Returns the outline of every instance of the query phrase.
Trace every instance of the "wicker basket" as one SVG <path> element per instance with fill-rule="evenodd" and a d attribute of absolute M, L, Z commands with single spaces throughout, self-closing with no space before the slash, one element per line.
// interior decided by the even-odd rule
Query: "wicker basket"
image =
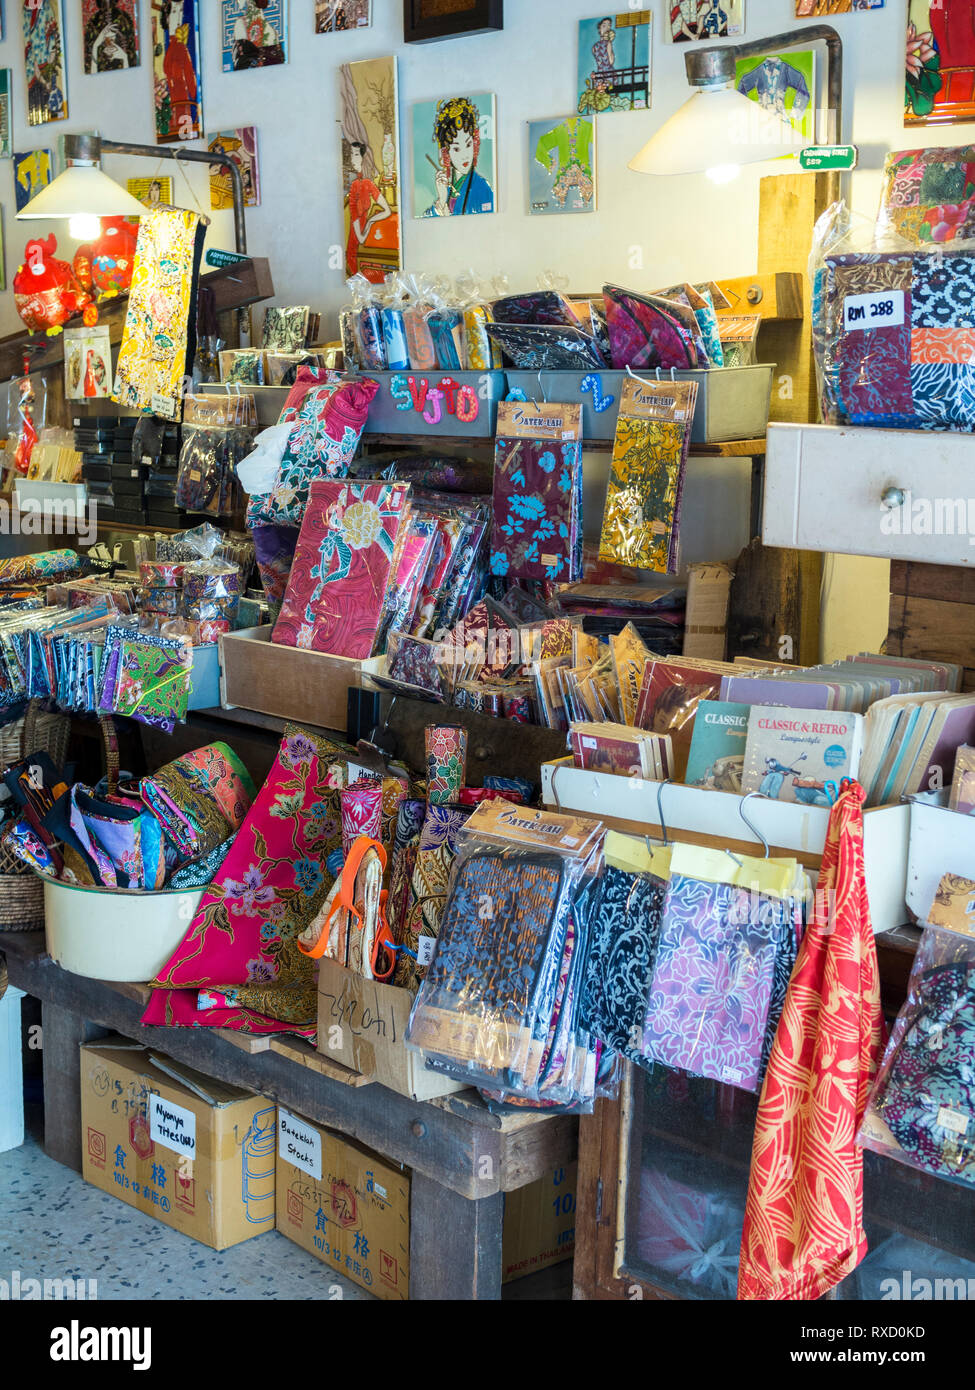
<path fill-rule="evenodd" d="M 38 750 L 47 752 L 56 766 L 61 767 L 65 760 L 71 724 L 68 715 L 39 713 L 36 703 L 32 701 L 24 718 L 0 728 L 0 772 Z M 4 841 L 0 838 L 0 932 L 41 930 L 44 926 L 43 881 L 9 851 Z"/>

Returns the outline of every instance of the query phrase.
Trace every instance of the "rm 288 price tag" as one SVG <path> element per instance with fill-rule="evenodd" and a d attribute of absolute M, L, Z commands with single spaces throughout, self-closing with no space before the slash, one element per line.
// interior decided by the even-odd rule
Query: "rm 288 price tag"
<path fill-rule="evenodd" d="M 846 297 L 844 301 L 844 332 L 860 331 L 904 325 L 905 319 L 904 291 L 892 290 Z"/>

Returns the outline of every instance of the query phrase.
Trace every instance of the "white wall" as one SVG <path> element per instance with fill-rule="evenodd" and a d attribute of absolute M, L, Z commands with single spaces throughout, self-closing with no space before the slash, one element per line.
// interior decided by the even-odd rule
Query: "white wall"
<path fill-rule="evenodd" d="M 527 120 L 571 113 L 576 96 L 577 20 L 601 13 L 594 0 L 505 0 L 506 28 L 501 33 L 420 46 L 402 44 L 402 0 L 373 0 L 374 27 L 358 33 L 314 35 L 313 0 L 290 0 L 290 61 L 285 67 L 234 74 L 220 72 L 218 0 L 202 0 L 205 126 L 208 132 L 248 123 L 258 126 L 263 203 L 246 216 L 250 250 L 271 259 L 279 303 L 309 303 L 326 314 L 322 335 L 335 334 L 334 313 L 345 300 L 343 272 L 328 269 L 330 248 L 343 246 L 335 72 L 340 62 L 398 54 L 405 208 L 411 212 L 410 109 L 413 102 L 466 91 L 489 90 L 497 94 L 499 125 L 499 213 L 495 216 L 403 222 L 406 268 L 454 273 L 473 266 L 485 274 L 507 273 L 512 289 L 532 288 L 540 271 L 557 268 L 577 291 L 595 291 L 606 280 L 647 288 L 677 280 L 749 274 L 755 267 L 759 178 L 775 166 L 752 166 L 733 184 L 717 189 L 702 175 L 660 180 L 631 173 L 626 163 L 687 96 L 682 47 L 664 44 L 661 25 L 669 0 L 652 0 L 655 22 L 651 111 L 598 117 L 598 212 L 590 216 L 528 218 L 526 211 Z M 862 166 L 850 182 L 853 205 L 869 217 L 875 213 L 885 151 L 918 145 L 975 143 L 975 125 L 906 131 L 903 124 L 905 0 L 887 0 L 886 9 L 833 17 L 845 44 L 845 138 L 860 145 Z M 148 0 L 141 0 L 143 65 L 127 72 L 86 77 L 82 70 L 80 3 L 66 0 L 69 120 L 36 129 L 27 127 L 18 0 L 7 0 L 7 37 L 0 47 L 0 63 L 14 72 L 14 148 L 21 151 L 53 143 L 60 132 L 95 128 L 113 138 L 154 144 Z M 887 566 L 882 562 L 840 557 L 824 594 L 824 648 L 829 657 L 878 642 L 886 631 Z M 793 0 L 746 0 L 746 40 L 796 28 Z M 26 224 L 15 223 L 12 166 L 2 161 L 0 171 L 8 287 L 23 254 Z M 117 178 L 154 173 L 155 163 L 108 157 L 105 169 Z M 232 217 L 215 213 L 209 244 L 232 247 Z M 0 335 L 20 329 L 10 290 L 0 297 Z M 189 173 L 201 206 L 210 209 L 206 173 Z M 642 269 L 631 268 L 634 247 L 642 254 Z M 69 248 L 63 223 L 56 228 L 63 248 Z M 820 104 L 824 87 L 825 61 L 820 64 Z"/>
<path fill-rule="evenodd" d="M 420 222 L 404 219 L 406 267 L 416 270 L 507 272 L 513 289 L 533 287 L 537 273 L 551 267 L 568 276 L 574 290 L 595 290 L 606 279 L 648 288 L 679 279 L 746 274 L 754 269 L 757 228 L 757 179 L 772 166 L 752 166 L 733 185 L 716 189 L 702 175 L 660 180 L 631 173 L 626 163 L 689 93 L 684 77 L 683 48 L 662 42 L 662 22 L 668 0 L 651 0 L 656 27 L 651 111 L 598 117 L 598 212 L 590 216 L 530 217 L 526 215 L 527 119 L 571 113 L 576 89 L 577 19 L 600 13 L 593 0 L 506 0 L 504 32 L 426 45 L 402 44 L 402 0 L 373 0 L 374 25 L 367 31 L 324 36 L 313 33 L 313 0 L 290 0 L 290 58 L 287 66 L 229 75 L 220 72 L 218 0 L 201 0 L 205 123 L 208 132 L 248 123 L 258 126 L 264 204 L 247 212 L 250 249 L 271 259 L 279 302 L 308 302 L 330 315 L 325 327 L 334 332 L 332 315 L 344 300 L 343 273 L 328 268 L 328 248 L 343 245 L 335 73 L 340 62 L 393 53 L 398 54 L 406 211 L 411 211 L 409 136 L 411 103 L 466 90 L 492 90 L 498 97 L 500 210 L 497 215 Z M 886 9 L 834 17 L 845 44 L 846 136 L 861 145 L 864 168 L 853 177 L 853 202 L 868 215 L 875 211 L 883 152 L 919 143 L 955 144 L 975 140 L 975 126 L 905 132 L 902 121 L 905 0 L 888 0 Z M 148 0 L 141 2 L 142 66 L 131 71 L 91 76 L 83 74 L 79 0 L 66 0 L 69 120 L 35 128 L 27 127 L 23 61 L 19 35 L 20 0 L 7 0 L 7 37 L 0 47 L 0 63 L 14 72 L 14 148 L 22 151 L 55 142 L 58 133 L 95 128 L 113 138 L 154 144 Z M 746 0 L 746 40 L 795 27 L 793 0 Z M 27 224 L 15 223 L 12 165 L 0 164 L 8 286 L 22 258 Z M 155 163 L 108 157 L 105 168 L 116 177 L 151 174 Z M 17 331 L 19 323 L 10 292 L 0 297 L 0 334 Z M 233 245 L 230 214 L 214 214 L 211 244 Z M 200 203 L 209 211 L 206 174 L 190 174 Z M 630 269 L 632 247 L 642 249 L 643 269 Z M 59 241 L 68 246 L 65 226 L 58 224 Z"/>

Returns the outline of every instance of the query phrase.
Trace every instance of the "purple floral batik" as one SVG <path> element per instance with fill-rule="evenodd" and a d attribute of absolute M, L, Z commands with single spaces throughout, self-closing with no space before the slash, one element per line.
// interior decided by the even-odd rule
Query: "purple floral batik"
<path fill-rule="evenodd" d="M 754 1092 L 760 1079 L 777 949 L 783 933 L 792 930 L 791 903 L 721 883 L 705 882 L 678 874 L 670 879 L 643 1032 L 643 1051 L 648 1060 Z"/>

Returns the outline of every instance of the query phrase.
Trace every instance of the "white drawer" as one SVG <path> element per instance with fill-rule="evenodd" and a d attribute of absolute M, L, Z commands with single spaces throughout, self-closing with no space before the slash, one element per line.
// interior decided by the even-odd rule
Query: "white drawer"
<path fill-rule="evenodd" d="M 762 540 L 767 545 L 951 565 L 975 564 L 975 436 L 964 434 L 835 427 L 819 425 L 772 424 L 768 428 Z"/>

